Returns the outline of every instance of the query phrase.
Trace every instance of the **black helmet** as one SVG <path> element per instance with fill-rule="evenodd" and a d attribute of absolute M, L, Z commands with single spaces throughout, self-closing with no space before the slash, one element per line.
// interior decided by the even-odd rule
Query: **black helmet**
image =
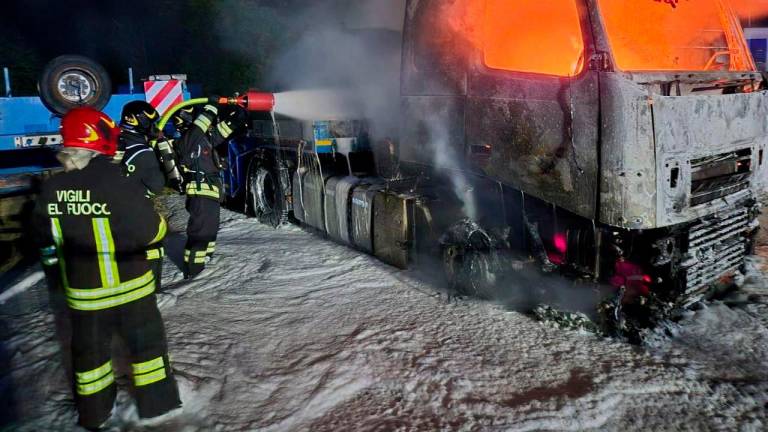
<path fill-rule="evenodd" d="M 225 125 L 224 130 L 220 129 L 224 137 L 237 133 L 242 132 L 247 126 L 249 118 L 249 114 L 246 109 L 238 105 L 226 105 L 218 109 L 218 125 Z"/>
<path fill-rule="evenodd" d="M 147 102 L 141 101 L 132 101 L 124 106 L 122 111 L 120 125 L 121 129 L 132 132 L 148 136 L 153 136 L 156 132 L 156 123 L 160 118 L 159 114 L 155 108 Z"/>
<path fill-rule="evenodd" d="M 173 114 L 171 118 L 176 129 L 180 133 L 182 133 L 188 129 L 193 123 L 196 117 L 195 112 L 195 106 L 188 106 L 178 110 Z"/>

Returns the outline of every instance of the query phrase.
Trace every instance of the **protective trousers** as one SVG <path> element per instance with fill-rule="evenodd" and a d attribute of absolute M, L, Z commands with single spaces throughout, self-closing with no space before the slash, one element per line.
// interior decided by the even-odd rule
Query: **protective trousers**
<path fill-rule="evenodd" d="M 157 286 L 156 293 L 161 291 L 162 274 L 163 264 L 163 259 L 165 255 L 165 251 L 163 242 L 156 244 L 156 248 L 147 251 L 147 259 L 150 264 L 151 269 L 153 273 L 155 281 L 157 281 Z"/>
<path fill-rule="evenodd" d="M 114 308 L 90 312 L 72 311 L 72 358 L 75 375 L 75 399 L 81 425 L 88 428 L 97 428 L 110 417 L 116 395 L 115 374 L 111 357 L 111 344 L 113 335 L 117 335 L 126 343 L 130 356 L 131 372 L 139 416 L 143 418 L 155 417 L 181 406 L 177 387 L 168 358 L 164 326 L 154 294 L 141 299 Z"/>
<path fill-rule="evenodd" d="M 187 239 L 184 258 L 184 273 L 186 278 L 194 277 L 204 270 L 207 259 L 214 254 L 220 219 L 220 204 L 218 199 L 189 195 L 186 202 L 186 208 L 190 216 L 187 228 Z"/>

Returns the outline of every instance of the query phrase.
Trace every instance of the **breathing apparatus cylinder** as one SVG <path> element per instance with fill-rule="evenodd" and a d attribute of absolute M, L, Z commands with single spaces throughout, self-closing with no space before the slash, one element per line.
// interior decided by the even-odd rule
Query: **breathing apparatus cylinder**
<path fill-rule="evenodd" d="M 183 192 L 182 185 L 183 181 L 182 176 L 176 162 L 175 153 L 170 140 L 162 140 L 156 143 L 156 147 L 168 184 L 172 187 L 180 192 Z"/>

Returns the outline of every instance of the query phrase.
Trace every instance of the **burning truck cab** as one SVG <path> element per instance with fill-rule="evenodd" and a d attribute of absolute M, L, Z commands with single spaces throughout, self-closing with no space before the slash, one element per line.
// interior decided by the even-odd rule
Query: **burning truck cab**
<path fill-rule="evenodd" d="M 596 301 L 610 324 L 624 330 L 653 324 L 655 312 L 677 311 L 712 295 L 742 269 L 757 228 L 757 195 L 764 177 L 767 139 L 768 94 L 751 58 L 738 20 L 725 0 L 636 0 L 630 6 L 623 0 L 408 0 L 405 5 L 400 78 L 400 133 L 397 141 L 369 135 L 364 123 L 344 121 L 316 122 L 299 142 L 278 141 L 240 153 L 232 177 L 248 177 L 245 188 L 246 208 L 270 224 L 279 224 L 290 218 L 399 267 L 442 268 L 450 284 L 458 290 L 490 298 L 503 290 L 532 290 L 537 302 L 548 303 L 538 272 L 567 274 L 576 285 L 608 287 L 607 301 Z"/>
<path fill-rule="evenodd" d="M 405 177 L 443 178 L 456 198 L 455 214 L 462 213 L 488 232 L 501 230 L 504 243 L 535 255 L 541 264 L 612 284 L 629 300 L 653 297 L 685 307 L 711 294 L 713 288 L 743 265 L 757 227 L 757 193 L 762 185 L 768 130 L 768 93 L 759 90 L 762 79 L 751 57 L 737 17 L 726 0 L 639 0 L 629 6 L 622 0 L 478 1 L 415 0 L 407 2 L 401 83 L 402 128 L 399 151 Z M 472 255 L 460 250 L 446 258 L 449 268 L 457 255 L 464 261 Z M 452 231 L 448 226 L 432 228 L 434 232 Z M 423 196 L 443 197 L 441 193 L 426 191 Z"/>

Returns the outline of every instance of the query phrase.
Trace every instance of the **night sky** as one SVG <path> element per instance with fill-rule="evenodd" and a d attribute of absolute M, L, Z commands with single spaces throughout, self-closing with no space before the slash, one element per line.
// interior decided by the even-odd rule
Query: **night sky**
<path fill-rule="evenodd" d="M 159 73 L 187 73 L 192 82 L 201 84 L 206 92 L 226 94 L 249 87 L 260 87 L 264 85 L 270 68 L 281 50 L 290 45 L 301 30 L 295 19 L 301 10 L 320 5 L 324 1 L 339 9 L 344 0 L 305 1 L 301 0 L 74 0 L 55 1 L 42 0 L 7 0 L 2 2 L 0 17 L 0 66 L 11 67 L 15 95 L 34 94 L 38 75 L 47 61 L 61 54 L 81 54 L 91 57 L 107 67 L 115 85 L 127 83 L 127 67 L 133 67 L 136 79 Z M 754 20 L 751 25 L 768 27 L 768 20 Z"/>
<path fill-rule="evenodd" d="M 282 44 L 291 36 L 279 28 L 291 21 L 288 11 L 296 9 L 303 2 L 296 0 L 106 0 L 97 1 L 73 0 L 60 1 L 38 0 L 12 0 L 3 2 L 0 17 L 0 66 L 11 66 L 15 94 L 34 93 L 36 79 L 46 62 L 60 54 L 79 54 L 91 57 L 107 68 L 116 84 L 127 83 L 127 67 L 133 66 L 136 78 L 159 73 L 186 73 L 196 82 L 203 84 L 207 91 L 227 93 L 244 86 L 257 84 L 262 79 L 265 67 Z M 252 25 L 264 27 L 257 40 L 248 41 L 253 47 L 253 56 L 246 56 L 230 48 L 221 36 L 223 23 L 218 17 L 237 13 L 236 9 L 259 11 Z"/>

